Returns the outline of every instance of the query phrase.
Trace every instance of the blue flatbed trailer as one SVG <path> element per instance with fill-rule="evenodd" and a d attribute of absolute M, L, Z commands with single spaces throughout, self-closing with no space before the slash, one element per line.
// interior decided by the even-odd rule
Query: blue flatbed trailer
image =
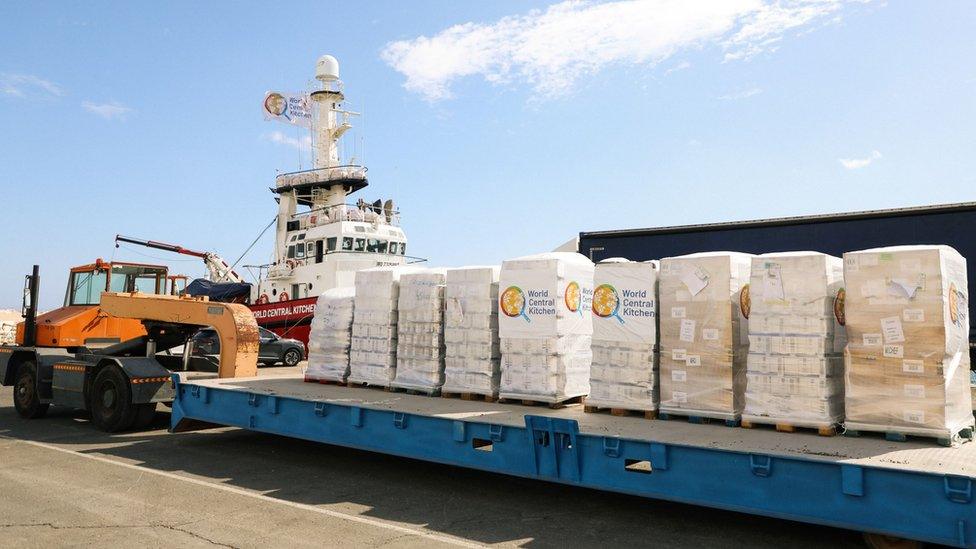
<path fill-rule="evenodd" d="M 880 534 L 961 547 L 976 547 L 976 505 L 973 490 L 976 479 L 976 442 L 946 449 L 928 441 L 889 442 L 880 437 L 851 438 L 792 433 L 585 413 L 578 404 L 559 409 L 449 399 L 303 382 L 300 376 L 233 379 L 207 379 L 176 374 L 171 429 L 181 431 L 203 422 L 516 476 Z"/>

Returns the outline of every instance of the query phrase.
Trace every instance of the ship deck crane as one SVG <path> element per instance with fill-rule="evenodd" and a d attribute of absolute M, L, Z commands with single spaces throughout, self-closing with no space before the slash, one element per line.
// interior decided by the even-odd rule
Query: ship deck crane
<path fill-rule="evenodd" d="M 215 253 L 207 251 L 198 251 L 186 248 L 178 245 L 117 235 L 115 240 L 117 248 L 119 243 L 123 242 L 200 258 L 202 259 L 208 272 L 208 279 L 214 282 L 222 282 L 243 283 L 244 281 L 222 257 Z"/>

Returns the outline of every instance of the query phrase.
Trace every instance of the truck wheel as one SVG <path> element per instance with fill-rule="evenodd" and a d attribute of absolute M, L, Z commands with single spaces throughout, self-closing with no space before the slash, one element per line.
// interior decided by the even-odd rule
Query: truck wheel
<path fill-rule="evenodd" d="M 90 396 L 89 408 L 91 412 L 92 422 L 101 430 L 107 432 L 116 432 L 124 430 L 131 426 L 136 417 L 136 407 L 131 404 L 131 393 L 128 379 L 116 366 L 108 366 L 100 371 L 95 378 Z"/>
<path fill-rule="evenodd" d="M 149 426 L 155 418 L 156 412 L 156 403 L 148 403 L 136 405 L 136 413 L 133 425 L 133 429 L 143 429 Z"/>
<path fill-rule="evenodd" d="M 294 348 L 288 350 L 283 357 L 283 361 L 286 366 L 291 367 L 296 366 L 301 360 L 302 356 L 301 352 Z"/>
<path fill-rule="evenodd" d="M 43 417 L 49 408 L 49 403 L 41 403 L 37 388 L 37 369 L 34 361 L 24 361 L 19 368 L 13 390 L 13 398 L 16 411 L 22 418 L 31 419 Z"/>

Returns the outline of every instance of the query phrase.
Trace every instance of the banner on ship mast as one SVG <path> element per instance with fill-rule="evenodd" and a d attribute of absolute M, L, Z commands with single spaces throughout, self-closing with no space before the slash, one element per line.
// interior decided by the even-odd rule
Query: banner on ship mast
<path fill-rule="evenodd" d="M 312 124 L 312 104 L 307 93 L 286 93 L 270 91 L 266 93 L 263 105 L 264 116 L 266 120 L 274 120 L 290 124 L 311 128 Z"/>

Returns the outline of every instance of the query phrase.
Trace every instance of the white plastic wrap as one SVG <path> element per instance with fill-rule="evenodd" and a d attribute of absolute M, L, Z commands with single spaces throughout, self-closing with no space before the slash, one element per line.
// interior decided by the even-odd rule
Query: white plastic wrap
<path fill-rule="evenodd" d="M 308 345 L 309 351 L 305 379 L 312 381 L 326 381 L 345 382 L 349 374 L 350 352 L 354 311 L 355 288 L 351 287 L 328 289 L 317 299 L 315 313 L 311 323 Z"/>
<path fill-rule="evenodd" d="M 444 356 L 445 352 L 443 315 L 446 278 L 446 269 L 427 269 L 421 272 L 401 275 L 398 309 L 397 367 L 393 386 L 400 388 L 434 392 L 440 388 L 444 380 Z"/>
<path fill-rule="evenodd" d="M 658 402 L 657 379 L 657 289 L 658 267 L 656 262 L 631 262 L 624 259 L 612 258 L 596 264 L 594 277 L 592 361 L 590 372 L 590 391 L 586 401 L 587 406 L 649 411 L 657 410 Z"/>
<path fill-rule="evenodd" d="M 589 390 L 589 372 L 592 356 L 590 348 L 592 328 L 593 263 L 578 253 L 554 252 L 508 260 L 502 263 L 499 287 L 499 329 L 502 357 L 499 397 L 555 403 L 586 395 Z"/>
<path fill-rule="evenodd" d="M 848 346 L 846 356 L 846 428 L 850 430 L 883 431 L 951 439 L 961 430 L 973 424 L 971 393 L 969 389 L 969 351 L 968 284 L 965 258 L 949 246 L 900 246 L 844 253 Z"/>
<path fill-rule="evenodd" d="M 500 271 L 498 266 L 448 268 L 446 280 L 445 338 L 446 342 L 445 379 L 442 391 L 450 393 L 469 393 L 497 397 L 500 375 L 500 346 L 498 332 L 498 283 Z"/>
<path fill-rule="evenodd" d="M 355 273 L 354 315 L 350 356 L 350 369 L 348 382 L 389 387 L 396 374 L 396 360 L 399 282 L 403 274 L 422 272 L 423 268 L 403 266 L 386 266 L 360 270 Z"/>
<path fill-rule="evenodd" d="M 747 361 L 747 380 L 743 421 L 809 427 L 831 427 L 843 421 L 843 402 L 842 351 L 845 340 L 845 332 L 835 313 L 840 304 L 838 297 L 843 285 L 843 261 L 839 258 L 816 252 L 786 252 L 753 257 L 747 304 L 750 313 L 748 325 L 750 345 Z"/>
<path fill-rule="evenodd" d="M 662 259 L 659 278 L 660 320 L 660 410 L 667 413 L 737 421 L 743 408 L 744 400 L 746 355 L 748 350 L 748 326 L 740 306 L 740 290 L 748 283 L 751 255 L 734 252 L 709 252 Z"/>

